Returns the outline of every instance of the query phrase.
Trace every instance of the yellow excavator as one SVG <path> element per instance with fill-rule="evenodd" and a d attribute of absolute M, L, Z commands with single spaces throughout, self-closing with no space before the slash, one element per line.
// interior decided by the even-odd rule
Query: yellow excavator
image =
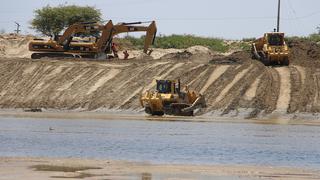
<path fill-rule="evenodd" d="M 148 91 L 141 95 L 140 100 L 141 105 L 145 110 L 146 114 L 161 116 L 165 114 L 169 115 L 182 116 L 194 116 L 194 110 L 205 107 L 206 105 L 205 99 L 203 95 L 199 94 L 194 91 L 191 91 L 186 87 L 184 91 L 181 91 L 181 85 L 180 80 L 156 80 L 156 92 Z"/>
<path fill-rule="evenodd" d="M 263 37 L 256 40 L 252 43 L 252 48 L 251 50 L 253 59 L 257 59 L 259 60 L 267 66 L 272 65 L 281 65 L 288 66 L 290 62 L 289 61 L 289 49 L 284 39 L 285 39 L 285 34 L 281 32 L 272 32 L 270 33 L 265 33 Z"/>
<path fill-rule="evenodd" d="M 35 52 L 31 56 L 32 59 L 39 59 L 43 57 L 63 57 L 86 58 L 97 58 L 105 56 L 110 53 L 111 53 L 113 37 L 121 33 L 138 32 L 146 32 L 144 48 L 143 52 L 150 55 L 152 51 L 148 48 L 154 44 L 155 36 L 156 38 L 157 29 L 155 21 L 151 21 L 148 26 L 142 26 L 143 22 L 125 23 L 121 23 L 114 25 L 110 19 L 106 25 L 102 25 L 95 22 L 83 23 L 77 23 L 68 27 L 62 35 L 58 37 L 53 40 L 35 39 L 29 43 L 29 51 Z M 94 41 L 79 41 L 73 40 L 74 37 L 80 34 L 84 35 L 94 33 L 98 34 Z"/>

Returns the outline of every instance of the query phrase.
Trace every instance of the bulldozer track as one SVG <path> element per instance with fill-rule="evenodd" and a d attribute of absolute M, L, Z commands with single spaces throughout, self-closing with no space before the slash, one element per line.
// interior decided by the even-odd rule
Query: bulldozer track
<path fill-rule="evenodd" d="M 251 101 L 255 98 L 253 97 L 256 97 L 257 89 L 262 77 L 262 75 L 259 75 L 255 80 L 250 86 L 244 95 L 244 99 L 247 101 Z"/>
<path fill-rule="evenodd" d="M 203 94 L 216 80 L 230 67 L 226 65 L 225 66 L 221 66 L 216 68 L 217 69 L 214 69 L 212 73 L 209 77 L 206 83 L 202 89 L 201 88 L 200 93 Z"/>
<path fill-rule="evenodd" d="M 319 91 L 315 91 L 314 94 L 315 94 L 312 102 L 312 109 L 313 111 L 317 111 L 320 107 L 320 94 L 319 90 L 317 89 L 320 89 L 320 69 L 317 69 L 315 75 L 314 73 L 313 78 L 315 89 L 316 89 Z"/>
<path fill-rule="evenodd" d="M 291 97 L 291 85 L 290 72 L 289 68 L 285 67 L 281 67 L 279 68 L 275 68 L 279 75 L 280 83 L 280 88 L 277 103 L 277 107 L 276 105 L 277 110 L 286 111 L 288 109 Z"/>
<path fill-rule="evenodd" d="M 253 103 L 253 105 L 255 109 L 255 111 L 265 111 L 263 112 L 270 113 L 277 109 L 276 108 L 278 98 L 280 89 L 280 78 L 278 73 L 275 69 L 271 68 L 266 68 L 262 76 L 262 80 L 261 80 L 257 89 L 256 97 L 254 99 L 255 103 Z"/>
<path fill-rule="evenodd" d="M 299 111 L 299 102 L 301 102 L 301 95 L 303 92 L 304 87 L 303 87 L 305 79 L 304 81 L 303 77 L 305 76 L 303 71 L 299 71 L 297 67 L 295 66 L 290 66 L 289 69 L 290 69 L 291 83 L 291 98 L 288 110 L 289 113 L 293 113 Z"/>
<path fill-rule="evenodd" d="M 261 72 L 261 70 L 258 66 L 251 65 L 246 69 L 242 71 L 242 72 L 246 71 L 245 75 L 242 76 L 233 86 L 228 93 L 228 94 L 224 99 L 224 103 L 222 107 L 224 107 L 224 109 L 223 114 L 227 114 L 231 112 L 232 111 L 236 111 L 238 114 L 238 109 L 241 108 L 250 108 L 250 107 L 252 100 L 246 100 L 246 96 L 245 94 L 249 91 L 254 91 L 256 94 L 256 89 L 258 86 L 257 78 Z M 250 88 L 252 88 L 252 86 L 255 91 Z M 256 86 L 255 89 L 253 86 Z"/>
<path fill-rule="evenodd" d="M 248 72 L 252 67 L 252 65 L 251 65 L 247 68 L 242 70 L 234 76 L 233 80 L 226 86 L 225 87 L 220 93 L 217 97 L 214 102 L 214 104 L 220 102 L 226 95 L 235 84 L 236 83 L 248 73 Z"/>

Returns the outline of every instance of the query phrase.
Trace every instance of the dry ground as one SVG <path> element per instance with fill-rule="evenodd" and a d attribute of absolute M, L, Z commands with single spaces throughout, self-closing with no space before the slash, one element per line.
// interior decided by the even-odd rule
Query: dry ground
<path fill-rule="evenodd" d="M 124 61 L 89 61 L 68 59 L 51 59 L 33 60 L 26 58 L 17 58 L 25 56 L 20 49 L 17 56 L 5 54 L 8 50 L 3 51 L 4 55 L 0 59 L 0 108 L 37 108 L 67 110 L 92 110 L 113 109 L 142 111 L 139 102 L 140 92 L 154 88 L 154 79 L 181 79 L 182 83 L 204 94 L 208 104 L 207 108 L 197 114 L 211 114 L 241 116 L 246 118 L 265 117 L 271 114 L 274 116 L 278 113 L 286 115 L 293 115 L 289 118 L 297 118 L 296 114 L 306 113 L 314 119 L 320 119 L 317 115 L 320 110 L 320 46 L 312 43 L 301 41 L 297 41 L 289 43 L 292 53 L 290 67 L 266 67 L 259 62 L 251 60 L 249 52 L 237 52 L 227 56 L 217 54 L 201 47 L 191 48 L 187 52 L 170 50 L 166 53 L 157 54 L 161 59 L 141 58 Z M 26 40 L 22 39 L 19 47 L 25 48 Z M 9 45 L 8 40 L 1 40 Z M 7 45 L 5 49 L 12 46 Z"/>
<path fill-rule="evenodd" d="M 263 167 L 237 166 L 202 166 L 180 165 L 154 165 L 146 163 L 133 163 L 121 161 L 97 160 L 73 159 L 60 159 L 38 158 L 4 158 L 0 158 L 0 179 L 16 179 L 33 180 L 56 179 L 110 179 L 133 180 L 141 179 L 146 180 L 158 179 L 169 180 L 217 179 L 224 180 L 234 179 L 237 180 L 256 180 L 260 179 L 275 180 L 311 180 L 320 179 L 320 173 L 317 171 L 301 169 L 287 168 Z"/>

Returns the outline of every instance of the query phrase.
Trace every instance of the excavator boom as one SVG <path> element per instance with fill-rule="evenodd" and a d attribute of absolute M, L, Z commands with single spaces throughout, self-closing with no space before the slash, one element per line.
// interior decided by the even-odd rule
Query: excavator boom
<path fill-rule="evenodd" d="M 93 23 L 77 23 L 73 25 L 72 25 L 66 29 L 62 36 L 57 40 L 57 43 L 61 45 L 65 45 L 70 43 L 74 35 L 78 33 L 85 33 L 96 32 L 100 31 L 101 27 L 102 26 L 95 22 Z"/>
<path fill-rule="evenodd" d="M 141 24 L 141 22 L 127 23 L 121 23 L 115 26 L 114 27 L 113 36 L 114 36 L 121 33 L 132 32 L 146 32 L 145 42 L 144 47 L 144 53 L 147 53 L 148 51 L 149 46 L 154 44 L 155 36 L 156 38 L 157 29 L 155 21 L 152 21 L 150 25 L 148 26 L 134 26 L 132 25 Z"/>

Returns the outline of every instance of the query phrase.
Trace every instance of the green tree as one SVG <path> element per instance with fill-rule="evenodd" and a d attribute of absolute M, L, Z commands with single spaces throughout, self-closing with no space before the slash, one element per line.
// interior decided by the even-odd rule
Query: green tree
<path fill-rule="evenodd" d="M 73 6 L 65 6 L 61 5 L 56 7 L 47 6 L 40 9 L 35 10 L 35 16 L 31 23 L 33 29 L 37 30 L 36 31 L 48 36 L 52 36 L 56 37 L 64 29 L 75 23 L 80 22 L 96 22 L 101 21 L 101 11 L 93 7 L 87 6 L 84 7 L 72 5 Z"/>
<path fill-rule="evenodd" d="M 316 29 L 318 30 L 318 34 L 320 35 L 320 24 Z"/>

